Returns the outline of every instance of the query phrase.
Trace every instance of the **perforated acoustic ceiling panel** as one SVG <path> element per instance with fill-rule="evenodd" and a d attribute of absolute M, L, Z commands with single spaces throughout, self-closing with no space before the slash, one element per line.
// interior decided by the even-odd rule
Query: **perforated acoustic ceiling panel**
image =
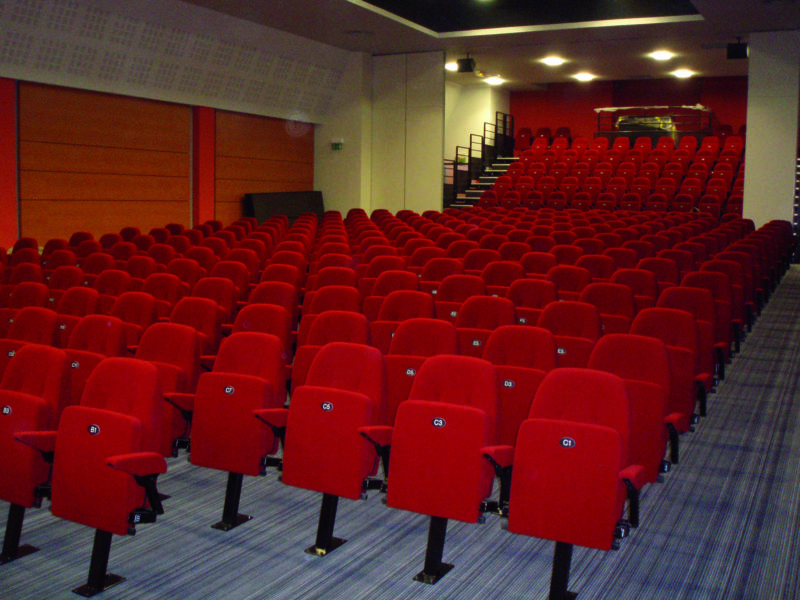
<path fill-rule="evenodd" d="M 308 122 L 322 122 L 328 112 L 345 64 L 347 52 L 325 45 L 173 0 L 138 0 L 134 3 L 111 0 L 0 0 L 0 76 L 257 114 Z"/>

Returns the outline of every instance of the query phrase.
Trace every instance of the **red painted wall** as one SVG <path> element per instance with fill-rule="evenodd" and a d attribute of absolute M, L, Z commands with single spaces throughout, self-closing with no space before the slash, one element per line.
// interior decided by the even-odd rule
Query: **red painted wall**
<path fill-rule="evenodd" d="M 529 127 L 535 132 L 540 127 L 550 127 L 552 131 L 561 126 L 569 126 L 573 137 L 593 137 L 596 131 L 595 108 L 615 106 L 674 106 L 703 104 L 713 111 L 718 123 L 731 125 L 735 132 L 746 121 L 747 77 L 721 77 L 716 78 L 637 80 L 615 82 L 571 83 L 549 84 L 546 90 L 512 92 L 510 96 L 510 112 L 515 118 L 515 128 Z"/>
<path fill-rule="evenodd" d="M 0 78 L 0 158 L 0 224 L 0 246 L 7 248 L 11 246 L 18 237 L 18 221 L 19 217 L 17 195 L 18 176 L 17 139 L 17 89 L 16 82 L 10 79 Z"/>

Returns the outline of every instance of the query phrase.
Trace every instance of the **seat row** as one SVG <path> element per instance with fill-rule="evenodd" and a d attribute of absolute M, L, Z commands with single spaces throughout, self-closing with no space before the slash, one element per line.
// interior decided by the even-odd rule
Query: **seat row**
<path fill-rule="evenodd" d="M 150 388 L 141 395 L 152 406 L 124 422 L 156 423 L 158 434 L 120 450 L 91 442 L 101 432 L 117 434 L 118 421 L 92 408 L 102 405 L 128 415 L 134 391 L 118 385 L 133 379 L 162 387 L 169 360 L 187 346 L 199 353 L 198 335 L 191 328 L 181 342 L 176 323 L 161 323 L 146 329 L 136 355 L 159 330 L 170 331 L 157 346 L 167 364 L 152 360 L 155 375 L 122 359 L 133 375 L 108 374 L 106 367 L 93 372 L 78 410 L 67 409 L 56 434 L 26 434 L 16 429 L 13 436 L 33 447 L 26 458 L 41 456 L 38 473 L 45 473 L 47 459 L 56 457 L 51 485 L 36 483 L 27 494 L 40 498 L 52 494 L 54 514 L 95 527 L 97 560 L 107 559 L 112 533 L 125 534 L 136 523 L 154 519 L 161 507 L 154 480 L 166 467 L 162 457 L 173 452 L 175 442 L 191 429 L 191 462 L 230 472 L 228 491 L 220 528 L 225 529 L 245 520 L 236 508 L 242 474 L 259 474 L 276 461 L 277 441 L 283 439 L 283 482 L 324 493 L 314 554 L 325 554 L 340 544 L 333 534 L 337 497 L 359 498 L 366 488 L 386 486 L 389 506 L 432 515 L 426 563 L 418 578 L 432 583 L 448 570 L 442 559 L 447 518 L 475 522 L 484 510 L 508 514 L 510 530 L 558 541 L 555 561 L 563 577 L 553 579 L 555 587 L 565 591 L 569 544 L 609 549 L 626 526 L 617 527 L 625 497 L 630 499 L 631 519 L 638 514 L 636 490 L 646 483 L 644 463 L 657 474 L 666 445 L 661 447 L 657 465 L 652 443 L 634 459 L 632 420 L 655 415 L 658 428 L 636 427 L 636 439 L 666 442 L 673 430 L 687 430 L 694 410 L 697 354 L 661 340 L 662 361 L 642 351 L 609 350 L 608 359 L 627 357 L 617 369 L 630 369 L 623 379 L 599 379 L 584 368 L 575 373 L 551 369 L 528 400 L 498 410 L 502 390 L 523 392 L 521 380 L 501 376 L 489 361 L 445 353 L 397 375 L 413 380 L 407 398 L 396 399 L 394 420 L 389 395 L 401 384 L 388 385 L 392 350 L 385 356 L 365 344 L 323 343 L 310 365 L 305 385 L 295 388 L 289 409 L 283 409 L 285 348 L 280 340 L 266 333 L 234 334 L 224 342 L 211 373 L 200 375 L 195 393 L 170 390 L 169 418 L 164 417 L 163 391 Z M 575 455 L 565 454 L 562 461 L 551 454 L 557 449 L 591 448 L 582 463 L 592 466 L 567 478 L 570 483 L 597 476 L 600 456 L 610 457 L 604 480 L 612 486 L 580 488 L 602 510 L 594 513 L 581 504 L 565 503 L 557 481 L 522 493 L 517 482 L 528 480 L 524 465 L 538 463 L 536 457 L 550 457 L 531 469 L 553 468 L 552 477 L 563 476 Z M 526 350 L 557 346 L 552 332 L 529 326 L 497 328 L 491 333 L 502 341 L 486 343 L 482 356 L 503 355 L 506 362 L 523 361 Z M 638 313 L 637 336 L 621 335 L 629 345 L 633 338 L 656 341 L 651 329 L 666 321 L 663 307 Z M 112 484 L 96 503 L 84 499 L 90 482 L 106 477 L 109 463 L 126 491 Z M 598 389 L 607 403 L 609 394 L 620 401 L 619 410 L 599 411 L 587 407 L 584 416 L 577 415 L 570 393 L 586 402 L 599 402 Z M 631 411 L 632 388 L 655 389 L 649 411 Z M 85 592 L 100 591 L 106 584 L 105 566 L 92 565 Z M 443 319 L 422 323 L 427 332 L 449 327 L 450 334 L 436 334 L 435 340 L 458 339 L 457 327 Z M 496 505 L 486 502 L 494 468 L 500 474 L 501 493 Z M 661 386 L 633 385 L 661 363 Z M 413 320 L 402 320 L 389 344 L 401 346 Z M 690 401 L 692 407 L 665 421 L 677 398 Z M 529 416 L 522 426 L 500 425 L 503 415 Z M 384 467 L 384 481 L 370 482 L 379 457 Z M 585 415 L 600 415 L 607 429 L 601 434 Z M 20 349 L 9 365 L 19 365 L 35 344 Z M 590 359 L 614 339 L 610 334 L 596 344 Z M 566 510 L 555 533 L 552 526 L 558 509 Z M 548 511 L 534 514 L 522 508 L 542 504 Z M 557 440 L 559 445 L 535 446 L 545 439 Z M 18 502 L 17 544 L 22 521 Z M 8 415 L 26 412 L 9 405 Z M 546 503 L 533 502 L 532 497 L 552 499 Z M 343 453 L 330 453 L 333 446 L 345 449 Z M 575 523 L 567 533 L 562 523 Z M 91 399 L 103 389 L 103 399 Z M 227 351 L 241 343 L 245 349 Z M 420 487 L 431 492 L 421 498 Z M 85 465 L 77 474 L 74 463 Z"/>

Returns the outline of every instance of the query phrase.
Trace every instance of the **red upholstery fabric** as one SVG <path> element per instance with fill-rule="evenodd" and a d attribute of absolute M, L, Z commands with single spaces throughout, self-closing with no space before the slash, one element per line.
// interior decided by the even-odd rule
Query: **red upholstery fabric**
<path fill-rule="evenodd" d="M 477 521 L 481 501 L 490 494 L 493 477 L 492 469 L 482 456 L 480 448 L 496 443 L 499 396 L 497 376 L 491 363 L 471 357 L 442 355 L 428 358 L 418 372 L 408 400 L 400 405 L 395 421 L 390 463 L 387 502 L 389 506 L 440 517 L 470 522 Z"/>

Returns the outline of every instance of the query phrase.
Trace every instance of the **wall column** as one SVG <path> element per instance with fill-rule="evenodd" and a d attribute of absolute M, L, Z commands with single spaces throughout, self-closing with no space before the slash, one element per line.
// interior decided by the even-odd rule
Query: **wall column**
<path fill-rule="evenodd" d="M 17 103 L 17 83 L 14 79 L 0 78 L 0 216 L 0 245 L 9 249 L 20 235 L 19 225 L 20 221 L 18 185 L 18 135 L 17 124 L 18 120 Z M 45 240 L 39 240 L 43 244 Z"/>
<path fill-rule="evenodd" d="M 193 111 L 192 146 L 192 226 L 215 218 L 215 202 L 216 168 L 215 160 L 216 146 L 216 109 L 205 107 L 194 107 Z"/>
<path fill-rule="evenodd" d="M 746 166 L 744 196 L 744 217 L 753 219 L 757 228 L 772 219 L 793 220 L 795 167 L 798 145 L 798 109 L 800 98 L 800 31 L 752 33 L 749 37 L 749 62 L 747 116 Z"/>

